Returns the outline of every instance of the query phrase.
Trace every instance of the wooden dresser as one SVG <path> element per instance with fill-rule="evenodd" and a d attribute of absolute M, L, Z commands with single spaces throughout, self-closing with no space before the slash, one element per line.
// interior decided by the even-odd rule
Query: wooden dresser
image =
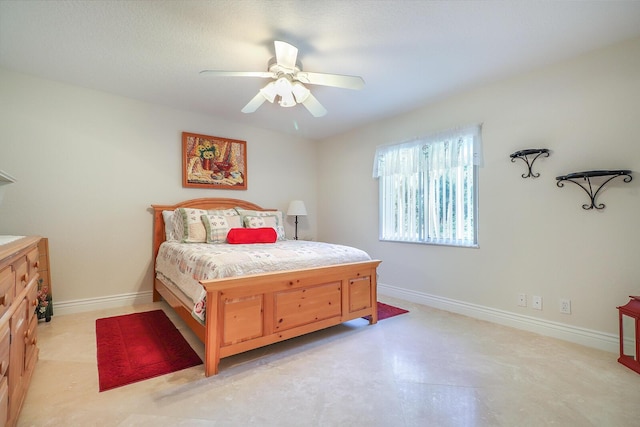
<path fill-rule="evenodd" d="M 38 321 L 35 310 L 38 304 L 37 296 L 39 256 L 38 244 L 42 238 L 35 236 L 28 236 L 0 245 L 0 426 L 15 426 L 38 358 L 37 337 L 37 325 Z"/>

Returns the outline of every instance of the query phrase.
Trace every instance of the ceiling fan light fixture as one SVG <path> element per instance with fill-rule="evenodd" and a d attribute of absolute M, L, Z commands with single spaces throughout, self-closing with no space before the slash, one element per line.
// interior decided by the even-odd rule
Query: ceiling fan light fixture
<path fill-rule="evenodd" d="M 315 117 L 321 117 L 327 114 L 326 110 L 305 85 L 316 85 L 352 89 L 362 89 L 364 85 L 363 77 L 302 71 L 302 65 L 298 58 L 298 49 L 294 46 L 282 41 L 274 41 L 275 57 L 268 61 L 268 71 L 236 71 L 214 70 L 203 70 L 200 74 L 212 76 L 229 77 L 251 77 L 273 79 L 256 94 L 242 109 L 242 113 L 254 113 L 266 100 L 273 104 L 276 99 L 281 107 L 292 107 L 300 103 Z"/>
<path fill-rule="evenodd" d="M 292 107 L 296 105 L 296 102 L 294 98 L 293 94 L 290 90 L 288 93 L 281 94 L 280 105 L 282 107 Z"/>
<path fill-rule="evenodd" d="M 295 82 L 292 86 L 292 92 L 295 98 L 298 103 L 302 103 L 308 98 L 310 94 L 310 90 L 307 88 L 302 84 L 298 82 Z"/>
<path fill-rule="evenodd" d="M 283 76 L 284 77 L 280 77 L 275 81 L 275 85 L 276 89 L 278 95 L 283 96 L 288 93 L 291 93 L 292 88 L 290 80 L 288 78 Z"/>
<path fill-rule="evenodd" d="M 260 89 L 260 93 L 264 96 L 265 99 L 271 103 L 273 103 L 275 99 L 275 98 L 278 94 L 276 86 L 274 82 L 269 82 L 264 88 Z"/>

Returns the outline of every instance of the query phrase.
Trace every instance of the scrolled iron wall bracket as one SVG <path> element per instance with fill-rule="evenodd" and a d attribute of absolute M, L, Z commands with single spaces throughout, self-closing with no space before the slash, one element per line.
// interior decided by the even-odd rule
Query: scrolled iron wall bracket
<path fill-rule="evenodd" d="M 627 183 L 632 180 L 631 171 L 629 170 L 593 170 L 591 171 L 578 172 L 556 177 L 558 187 L 563 187 L 565 181 L 571 182 L 577 185 L 587 193 L 590 199 L 591 203 L 582 205 L 582 208 L 586 210 L 595 209 L 605 209 L 605 204 L 596 204 L 595 199 L 602 188 L 609 182 L 619 176 L 624 176 L 623 181 Z M 598 188 L 594 191 L 591 180 L 594 177 L 610 177 L 600 184 Z M 577 181 L 575 181 L 582 178 L 582 181 L 587 183 L 587 186 Z"/>
<path fill-rule="evenodd" d="M 545 157 L 549 157 L 550 153 L 548 149 L 527 149 L 518 151 L 510 155 L 512 163 L 518 158 L 522 160 L 527 164 L 528 170 L 528 174 L 521 174 L 522 178 L 526 178 L 530 177 L 535 178 L 539 177 L 541 175 L 538 173 L 533 173 L 532 170 L 533 165 L 536 159 L 542 155 Z M 531 159 L 528 158 L 532 155 L 536 155 Z"/>

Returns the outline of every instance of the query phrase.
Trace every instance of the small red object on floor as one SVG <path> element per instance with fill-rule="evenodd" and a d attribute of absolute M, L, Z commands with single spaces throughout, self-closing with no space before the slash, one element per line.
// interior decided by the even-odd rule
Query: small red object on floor
<path fill-rule="evenodd" d="M 620 356 L 617 360 L 622 364 L 640 374 L 640 300 L 640 296 L 630 296 L 631 300 L 626 305 L 617 307 L 619 311 L 620 343 Z M 629 318 L 633 319 L 635 332 L 632 334 L 628 334 L 632 337 L 625 337 L 624 327 L 624 323 L 628 323 Z M 631 339 L 633 339 L 633 354 L 625 354 L 625 342 Z"/>

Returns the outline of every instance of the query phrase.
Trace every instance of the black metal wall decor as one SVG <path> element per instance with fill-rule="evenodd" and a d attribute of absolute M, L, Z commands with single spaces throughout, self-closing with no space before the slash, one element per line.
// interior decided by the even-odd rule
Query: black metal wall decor
<path fill-rule="evenodd" d="M 558 187 L 564 187 L 564 181 L 572 182 L 580 187 L 587 193 L 590 198 L 591 204 L 582 204 L 582 208 L 586 210 L 594 209 L 594 208 L 599 210 L 604 208 L 605 204 L 596 204 L 595 199 L 602 188 L 610 181 L 619 176 L 624 176 L 623 181 L 627 183 L 632 180 L 631 171 L 629 170 L 593 170 L 591 171 L 577 172 L 562 176 L 556 177 Z M 592 186 L 591 177 L 608 177 L 608 179 L 604 180 L 595 191 Z M 578 182 L 577 179 L 581 179 L 583 183 Z M 585 181 L 587 185 L 584 184 Z"/>
<path fill-rule="evenodd" d="M 539 177 L 541 175 L 538 173 L 533 173 L 532 170 L 533 164 L 537 158 L 544 154 L 544 157 L 549 157 L 549 153 L 550 153 L 548 149 L 527 149 L 518 151 L 510 155 L 512 163 L 518 158 L 522 160 L 527 164 L 528 170 L 528 174 L 522 174 L 522 178 L 526 178 L 530 177 L 535 178 Z M 536 156 L 530 159 L 528 156 L 534 155 Z"/>

